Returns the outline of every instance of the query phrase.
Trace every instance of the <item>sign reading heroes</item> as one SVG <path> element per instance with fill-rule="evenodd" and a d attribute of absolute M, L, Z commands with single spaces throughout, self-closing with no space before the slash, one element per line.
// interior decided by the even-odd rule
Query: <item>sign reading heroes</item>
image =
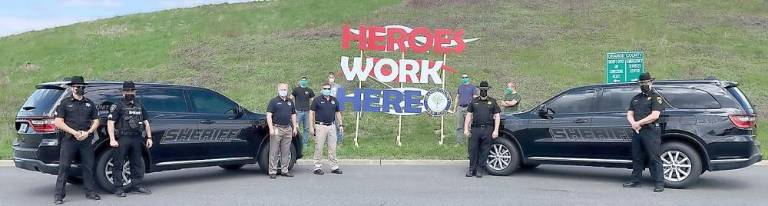
<path fill-rule="evenodd" d="M 351 49 L 353 43 L 357 43 L 357 50 L 363 51 L 394 52 L 392 51 L 422 53 L 431 52 L 441 54 L 459 54 L 464 51 L 465 43 L 477 40 L 477 38 L 471 39 L 463 39 L 464 30 L 438 29 L 431 30 L 425 27 L 411 28 L 399 25 L 379 26 L 370 26 L 360 25 L 358 29 L 354 29 L 345 24 L 342 28 L 342 34 L 341 45 L 343 49 Z M 361 89 L 357 88 L 349 95 L 343 90 L 338 91 L 341 95 L 336 96 L 343 108 L 346 102 L 352 104 L 353 111 L 380 112 L 398 115 L 409 115 L 418 114 L 426 111 L 435 116 L 441 115 L 450 108 L 450 95 L 443 90 L 432 90 L 428 92 L 422 89 L 412 88 L 403 88 L 378 90 L 374 89 Z M 366 57 L 368 58 L 340 56 L 340 66 L 345 78 L 349 81 L 357 80 L 365 81 L 370 77 L 384 84 L 393 82 L 402 83 L 415 83 L 426 84 L 431 82 L 435 84 L 445 84 L 440 74 L 440 70 L 456 72 L 442 61 L 434 61 L 418 59 L 398 59 Z"/>

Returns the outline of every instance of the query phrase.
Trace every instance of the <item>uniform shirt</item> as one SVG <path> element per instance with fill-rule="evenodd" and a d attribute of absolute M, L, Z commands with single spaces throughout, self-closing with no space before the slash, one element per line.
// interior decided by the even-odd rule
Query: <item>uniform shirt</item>
<path fill-rule="evenodd" d="M 463 84 L 459 86 L 457 90 L 457 94 L 459 95 L 458 105 L 462 107 L 465 107 L 469 105 L 472 101 L 474 97 L 478 92 L 476 87 L 474 85 L 470 84 Z"/>
<path fill-rule="evenodd" d="M 294 97 L 295 104 L 296 110 L 301 111 L 308 111 L 309 107 L 310 99 L 314 97 L 315 95 L 312 89 L 311 89 L 307 87 L 297 87 L 292 90 L 292 94 Z"/>
<path fill-rule="evenodd" d="M 515 106 L 506 106 L 502 109 L 505 113 L 509 113 L 518 111 L 518 107 L 520 104 L 521 97 L 520 96 L 517 92 L 512 92 L 514 93 L 505 94 L 504 99 L 504 101 L 513 101 L 513 100 L 517 101 L 517 105 L 516 103 Z"/>
<path fill-rule="evenodd" d="M 327 98 L 325 97 L 319 97 L 314 99 L 310 107 L 310 111 L 315 111 L 315 121 L 327 123 L 332 123 L 336 121 L 335 113 L 341 111 L 339 104 L 335 97 L 331 96 Z"/>
<path fill-rule="evenodd" d="M 84 131 L 90 129 L 93 120 L 99 119 L 98 112 L 95 104 L 90 100 L 84 97 L 80 100 L 78 100 L 73 97 L 69 97 L 62 100 L 55 111 L 54 116 L 57 118 L 63 118 L 66 125 L 75 130 Z"/>
<path fill-rule="evenodd" d="M 115 129 L 121 133 L 119 134 L 133 134 L 140 133 L 143 128 L 143 121 L 148 120 L 148 115 L 142 103 L 138 100 L 134 99 L 133 103 L 124 99 L 117 103 L 118 104 L 113 104 L 110 108 L 107 120 L 114 121 L 116 122 Z"/>
<path fill-rule="evenodd" d="M 291 118 L 292 114 L 296 114 L 296 110 L 293 103 L 291 99 L 286 97 L 284 101 L 281 97 L 274 97 L 269 103 L 267 108 L 267 112 L 272 113 L 272 120 L 273 124 L 280 125 L 291 125 Z"/>
<path fill-rule="evenodd" d="M 501 112 L 499 105 L 497 104 L 496 99 L 489 97 L 485 100 L 483 100 L 479 97 L 473 99 L 472 103 L 469 104 L 467 108 L 467 112 L 473 113 L 472 118 L 472 125 L 492 125 L 495 123 L 493 118 L 494 114 L 497 114 Z"/>
<path fill-rule="evenodd" d="M 657 111 L 661 112 L 665 107 L 663 98 L 656 92 L 652 92 L 652 93 L 648 95 L 644 93 L 641 93 L 632 98 L 628 111 L 634 111 L 634 117 L 636 121 L 638 121 L 650 115 L 653 111 Z"/>

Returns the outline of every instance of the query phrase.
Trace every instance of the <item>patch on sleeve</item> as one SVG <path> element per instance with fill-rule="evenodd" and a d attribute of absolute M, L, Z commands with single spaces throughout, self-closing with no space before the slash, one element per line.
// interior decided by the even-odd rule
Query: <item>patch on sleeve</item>
<path fill-rule="evenodd" d="M 661 104 L 662 102 L 662 98 L 660 97 L 656 97 L 658 103 Z"/>
<path fill-rule="evenodd" d="M 110 112 L 114 112 L 117 106 L 116 104 L 112 104 L 109 109 Z"/>

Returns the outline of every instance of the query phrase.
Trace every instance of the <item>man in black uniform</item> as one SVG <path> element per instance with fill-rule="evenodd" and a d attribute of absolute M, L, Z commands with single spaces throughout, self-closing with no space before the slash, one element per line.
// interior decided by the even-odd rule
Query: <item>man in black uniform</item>
<path fill-rule="evenodd" d="M 134 83 L 130 81 L 123 82 L 122 94 L 124 98 L 119 102 L 111 106 L 107 119 L 108 121 L 107 127 L 110 140 L 109 139 L 110 146 L 118 148 L 113 155 L 114 160 L 113 175 L 113 181 L 116 187 L 114 193 L 119 197 L 125 197 L 126 188 L 123 181 L 123 167 L 126 155 L 128 156 L 130 164 L 130 176 L 132 183 L 132 188 L 137 192 L 150 195 L 151 191 L 144 187 L 142 183 L 144 173 L 143 166 L 138 162 L 142 162 L 142 155 L 143 147 L 151 148 L 153 142 L 147 113 L 142 103 L 135 99 L 136 91 Z M 142 135 L 142 128 L 146 131 L 147 136 L 146 142 Z"/>
<path fill-rule="evenodd" d="M 655 183 L 655 187 L 654 192 L 662 192 L 664 189 L 664 183 L 662 165 L 660 157 L 661 133 L 661 129 L 657 121 L 660 116 L 664 106 L 662 97 L 651 88 L 653 79 L 649 73 L 642 73 L 639 78 L 639 83 L 642 92 L 634 97 L 631 102 L 627 114 L 627 118 L 635 134 L 632 139 L 633 172 L 631 180 L 623 185 L 625 187 L 636 187 L 640 185 L 640 180 L 645 166 L 646 158 L 650 161 L 649 169 Z"/>
<path fill-rule="evenodd" d="M 284 83 L 278 83 L 278 96 L 270 100 L 267 109 L 267 121 L 270 135 L 269 160 L 269 169 L 268 171 L 270 179 L 276 179 L 278 162 L 279 161 L 281 168 L 280 167 L 281 175 L 287 177 L 294 177 L 289 171 L 290 160 L 290 148 L 292 139 L 297 133 L 297 122 L 296 109 L 292 101 L 288 96 L 288 85 Z M 279 155 L 280 160 L 277 159 Z"/>
<path fill-rule="evenodd" d="M 72 92 L 72 96 L 62 100 L 54 112 L 55 119 L 54 124 L 63 132 L 60 143 L 60 156 L 54 204 L 63 204 L 63 200 L 65 196 L 65 189 L 71 162 L 77 153 L 80 155 L 80 167 L 82 170 L 87 199 L 100 200 L 100 196 L 94 191 L 95 182 L 93 173 L 94 159 L 94 151 L 92 145 L 93 138 L 91 134 L 96 131 L 99 125 L 99 119 L 96 106 L 93 102 L 84 97 L 86 84 L 82 76 L 74 76 L 67 85 L 71 86 Z"/>
<path fill-rule="evenodd" d="M 488 96 L 489 85 L 487 81 L 482 81 L 479 86 L 479 97 L 474 98 L 467 108 L 467 113 L 464 124 L 464 134 L 469 137 L 469 148 L 470 163 L 469 168 L 466 174 L 466 177 L 476 176 L 478 178 L 482 177 L 480 169 L 485 169 L 485 164 L 487 160 L 491 139 L 495 139 L 498 137 L 500 121 L 500 108 L 495 99 Z"/>

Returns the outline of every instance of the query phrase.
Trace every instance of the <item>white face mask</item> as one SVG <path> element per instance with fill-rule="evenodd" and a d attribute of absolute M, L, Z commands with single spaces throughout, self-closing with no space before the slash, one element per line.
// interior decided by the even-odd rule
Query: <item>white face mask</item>
<path fill-rule="evenodd" d="M 279 92 L 278 90 L 278 95 L 281 97 L 286 97 L 288 93 L 288 91 L 280 90 Z"/>
<path fill-rule="evenodd" d="M 335 78 L 330 78 L 327 80 L 331 83 L 333 83 L 335 80 Z"/>

